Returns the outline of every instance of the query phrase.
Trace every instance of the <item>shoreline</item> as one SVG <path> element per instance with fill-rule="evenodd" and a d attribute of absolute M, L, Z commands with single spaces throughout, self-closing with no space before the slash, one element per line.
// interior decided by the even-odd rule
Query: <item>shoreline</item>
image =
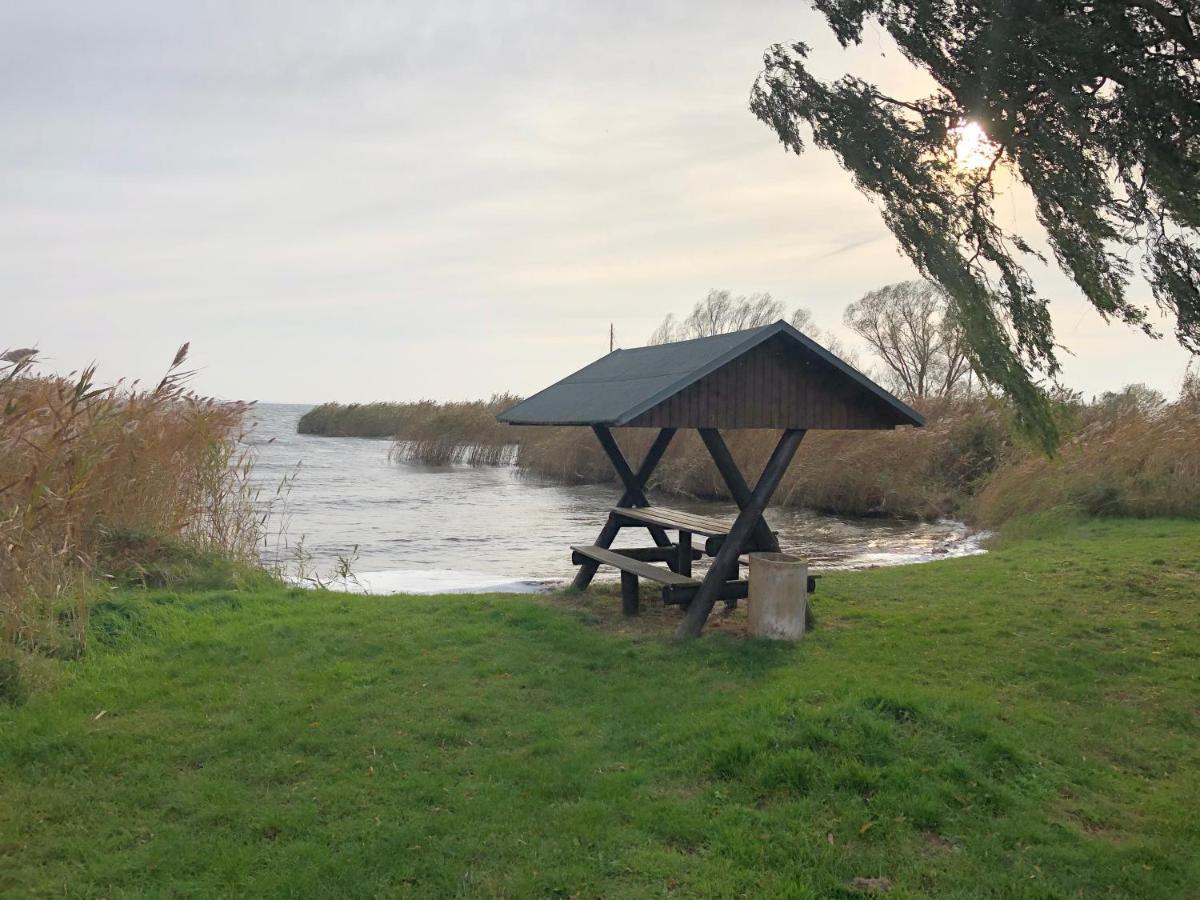
<path fill-rule="evenodd" d="M 354 572 L 347 578 L 320 579 L 320 587 L 337 592 L 371 595 L 425 595 L 488 593 L 533 594 L 552 592 L 570 585 L 570 578 L 540 578 L 458 569 L 434 568 L 399 568 Z M 983 555 L 989 552 L 985 544 L 996 536 L 993 531 L 969 530 L 965 523 L 944 521 L 938 524 L 963 525 L 963 535 L 948 546 L 942 545 L 930 552 L 876 553 L 865 547 L 853 563 L 810 565 L 812 572 L 843 573 L 908 566 L 919 566 L 938 561 Z M 615 584 L 619 582 L 619 575 L 600 569 L 596 581 Z M 286 582 L 300 586 L 313 586 L 312 580 L 287 577 Z M 705 571 L 702 565 L 696 572 Z"/>

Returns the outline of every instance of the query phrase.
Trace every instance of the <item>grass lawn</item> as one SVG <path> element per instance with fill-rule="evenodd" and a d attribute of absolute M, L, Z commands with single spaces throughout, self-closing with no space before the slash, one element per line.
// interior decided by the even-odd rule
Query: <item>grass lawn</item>
<path fill-rule="evenodd" d="M 61 685 L 19 707 L 0 706 L 0 896 L 581 896 L 856 896 L 890 887 L 889 897 L 1196 897 L 1200 889 L 1200 522 L 1109 521 L 1025 529 L 988 556 L 825 577 L 816 601 L 819 628 L 797 647 L 746 640 L 717 627 L 699 642 L 680 646 L 669 638 L 674 612 L 653 614 L 636 628 L 615 627 L 616 596 L 361 598 L 284 588 L 122 593 L 96 611 L 90 657 L 68 666 Z"/>

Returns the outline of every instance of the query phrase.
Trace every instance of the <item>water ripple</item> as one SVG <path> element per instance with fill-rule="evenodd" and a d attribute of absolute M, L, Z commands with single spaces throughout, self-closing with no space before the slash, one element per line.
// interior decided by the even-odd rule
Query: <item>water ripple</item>
<path fill-rule="evenodd" d="M 345 586 L 353 590 L 426 592 L 535 590 L 568 580 L 574 572 L 568 545 L 593 542 L 616 493 L 612 485 L 567 486 L 521 476 L 511 467 L 430 466 L 388 460 L 389 441 L 298 435 L 294 428 L 307 406 L 259 404 L 252 441 L 257 457 L 254 477 L 261 487 L 264 501 L 270 500 L 284 475 L 296 474 L 285 502 L 275 502 L 264 557 L 273 562 L 291 559 L 302 536 L 308 570 L 327 574 L 335 569 L 339 556 L 352 557 L 359 584 Z M 882 520 L 850 520 L 789 508 L 771 508 L 766 514 L 785 551 L 808 557 L 814 568 L 835 570 L 914 563 L 984 552 L 981 535 L 960 522 L 900 523 Z M 667 504 L 706 515 L 729 516 L 729 505 L 670 499 Z M 644 544 L 644 533 L 626 530 L 616 546 Z"/>

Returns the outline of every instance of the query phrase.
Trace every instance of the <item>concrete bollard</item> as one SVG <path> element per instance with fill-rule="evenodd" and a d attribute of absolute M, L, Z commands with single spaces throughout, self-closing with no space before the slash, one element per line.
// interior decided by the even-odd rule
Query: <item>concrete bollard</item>
<path fill-rule="evenodd" d="M 750 553 L 749 573 L 748 625 L 751 635 L 773 639 L 795 641 L 801 639 L 805 632 L 805 618 L 808 563 L 805 559 L 781 553 Z"/>

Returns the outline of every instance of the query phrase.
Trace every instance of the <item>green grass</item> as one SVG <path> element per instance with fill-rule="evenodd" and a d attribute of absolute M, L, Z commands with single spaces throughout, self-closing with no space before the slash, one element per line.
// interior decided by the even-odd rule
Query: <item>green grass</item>
<path fill-rule="evenodd" d="M 795 648 L 715 633 L 683 646 L 651 627 L 629 633 L 607 627 L 615 599 L 515 597 L 355 598 L 283 588 L 121 593 L 93 615 L 91 655 L 71 665 L 60 689 L 0 710 L 0 896 L 788 896 L 855 896 L 867 877 L 888 879 L 891 897 L 1187 897 L 1200 885 L 1200 604 L 1200 523 L 1111 521 L 1030 526 L 986 557 L 825 577 L 816 601 L 820 628 Z"/>

